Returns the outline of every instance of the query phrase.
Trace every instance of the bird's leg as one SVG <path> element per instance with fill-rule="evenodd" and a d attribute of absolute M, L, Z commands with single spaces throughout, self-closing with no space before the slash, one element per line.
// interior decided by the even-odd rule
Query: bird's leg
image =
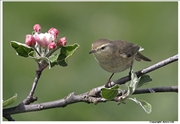
<path fill-rule="evenodd" d="M 115 73 L 112 73 L 107 82 L 105 85 L 106 88 L 110 87 L 108 85 L 111 81 L 111 79 L 114 74 Z"/>
<path fill-rule="evenodd" d="M 132 64 L 130 67 L 129 76 L 130 80 L 131 78 L 132 68 Z"/>

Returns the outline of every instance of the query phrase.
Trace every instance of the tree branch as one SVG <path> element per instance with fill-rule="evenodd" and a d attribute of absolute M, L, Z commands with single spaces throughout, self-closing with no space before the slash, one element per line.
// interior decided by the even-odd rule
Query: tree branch
<path fill-rule="evenodd" d="M 173 86 L 169 87 L 159 87 L 144 89 L 138 89 L 132 94 L 138 94 L 151 93 L 155 93 L 168 92 L 177 92 L 178 94 L 178 86 Z"/>
<path fill-rule="evenodd" d="M 100 94 L 101 89 L 105 87 L 104 85 L 102 86 L 101 86 L 94 88 L 91 90 L 82 94 L 76 95 L 74 92 L 70 94 L 66 97 L 65 98 L 54 101 L 36 104 L 24 104 L 24 102 L 21 103 L 17 106 L 9 108 L 3 109 L 3 117 L 10 121 L 15 120 L 9 115 L 15 114 L 29 112 L 34 111 L 38 111 L 53 108 L 60 107 L 64 107 L 71 104 L 79 102 L 92 103 L 96 104 L 102 102 L 106 102 L 107 100 L 101 97 Z M 142 70 L 141 70 L 137 72 L 136 73 L 138 77 L 162 67 L 178 60 L 178 55 L 176 55 L 174 56 L 169 58 Z M 167 92 L 178 92 L 178 86 L 172 86 L 168 87 L 158 87 L 146 89 L 139 89 L 134 92 L 134 94 L 150 93 Z M 116 84 L 123 84 L 131 79 L 127 76 L 110 83 L 111 86 L 113 86 Z M 118 95 L 122 95 L 121 93 Z"/>
<path fill-rule="evenodd" d="M 88 95 L 88 92 L 81 94 L 77 95 L 73 92 L 66 97 L 65 98 L 54 101 L 48 102 L 43 103 L 35 104 L 26 105 L 22 103 L 17 106 L 11 108 L 3 109 L 3 116 L 6 117 L 8 115 L 16 114 L 21 113 L 29 112 L 34 111 L 38 111 L 48 109 L 60 107 L 66 107 L 66 106 L 71 104 L 80 102 L 91 103 L 98 104 L 96 103 L 106 102 L 107 100 L 101 97 L 93 97 Z M 152 93 L 165 92 L 178 92 L 178 86 L 171 86 L 169 87 L 158 87 L 146 89 L 139 89 L 134 92 L 133 95 L 136 94 Z M 121 93 L 118 95 L 122 95 Z M 112 101 L 114 101 L 113 99 Z"/>

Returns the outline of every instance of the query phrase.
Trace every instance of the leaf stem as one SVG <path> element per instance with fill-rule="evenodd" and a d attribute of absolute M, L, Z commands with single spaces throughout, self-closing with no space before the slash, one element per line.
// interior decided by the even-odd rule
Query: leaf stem
<path fill-rule="evenodd" d="M 48 52 L 49 53 L 45 56 L 48 57 L 51 55 L 53 54 L 51 53 L 53 53 L 60 48 L 62 47 L 59 47 L 61 46 L 57 47 L 54 49 Z"/>
<path fill-rule="evenodd" d="M 37 49 L 35 47 L 32 47 L 35 52 L 40 56 L 42 55 L 37 51 Z"/>

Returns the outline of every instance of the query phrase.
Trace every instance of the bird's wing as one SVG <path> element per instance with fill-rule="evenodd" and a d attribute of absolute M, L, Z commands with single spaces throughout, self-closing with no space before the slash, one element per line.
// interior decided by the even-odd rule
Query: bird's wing
<path fill-rule="evenodd" d="M 140 47 L 138 45 L 124 41 L 125 40 L 119 40 L 115 41 L 115 42 L 118 48 L 118 52 L 121 54 L 122 54 L 127 57 L 127 58 L 132 56 L 136 54 L 139 50 Z"/>

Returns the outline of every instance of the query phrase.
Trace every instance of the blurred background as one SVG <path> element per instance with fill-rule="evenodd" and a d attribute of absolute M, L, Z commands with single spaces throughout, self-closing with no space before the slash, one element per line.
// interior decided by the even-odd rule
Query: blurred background
<path fill-rule="evenodd" d="M 67 37 L 67 44 L 79 43 L 80 47 L 73 56 L 69 58 L 67 67 L 56 66 L 50 70 L 46 69 L 42 74 L 34 95 L 39 97 L 37 103 L 47 102 L 63 98 L 72 92 L 79 94 L 88 91 L 93 88 L 105 84 L 111 74 L 103 70 L 94 59 L 93 55 L 88 54 L 91 48 L 91 44 L 96 40 L 100 38 L 105 38 L 113 40 L 122 39 L 139 45 L 146 49 L 142 53 L 153 60 L 150 62 L 135 62 L 132 70 L 137 71 L 149 66 L 174 55 L 178 53 L 178 2 L 90 2 L 4 2 L 3 5 L 3 100 L 7 99 L 17 93 L 18 97 L 16 102 L 12 106 L 17 105 L 26 98 L 30 90 L 35 76 L 35 72 L 37 65 L 33 60 L 24 58 L 16 55 L 15 50 L 9 45 L 12 40 L 24 43 L 26 34 L 31 34 L 33 30 L 33 25 L 39 23 L 42 28 L 42 32 L 47 32 L 52 27 L 57 28 L 60 32 L 59 37 Z M 69 105 L 64 108 L 58 108 L 40 111 L 11 115 L 16 121 L 152 121 L 150 120 L 178 121 L 178 93 L 153 93 L 151 94 L 133 95 L 133 97 L 147 101 L 152 105 L 152 113 L 146 114 L 140 106 L 129 100 L 124 104 L 119 105 L 115 102 L 100 103 L 96 105 L 93 104 L 79 103 Z M 150 84 L 141 88 L 147 88 L 163 86 L 171 86 L 178 85 L 178 63 L 176 62 L 171 64 L 150 73 L 149 74 L 153 80 Z M 112 81 L 127 75 L 129 70 L 124 72 L 115 74 Z"/>

